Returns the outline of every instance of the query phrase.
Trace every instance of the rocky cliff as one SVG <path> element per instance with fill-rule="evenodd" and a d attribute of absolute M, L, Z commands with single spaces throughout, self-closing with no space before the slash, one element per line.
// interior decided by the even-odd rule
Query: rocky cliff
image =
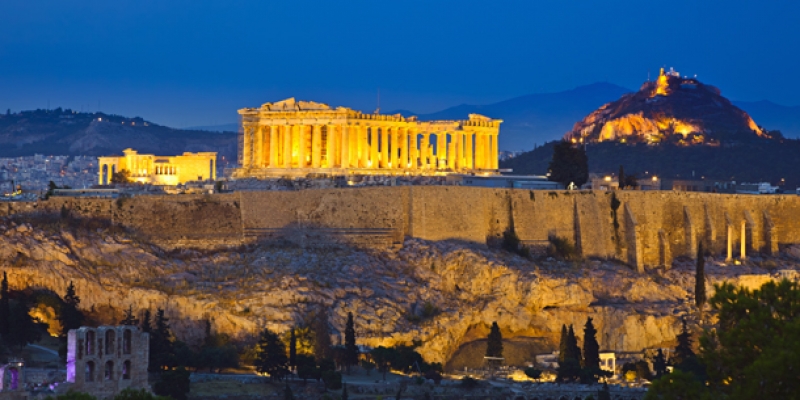
<path fill-rule="evenodd" d="M 408 238 L 401 249 L 365 250 L 344 246 L 303 248 L 288 245 L 260 244 L 234 250 L 203 251 L 185 250 L 167 252 L 119 228 L 54 222 L 32 225 L 22 217 L 0 220 L 0 268 L 8 273 L 12 289 L 47 288 L 63 296 L 69 281 L 74 281 L 83 306 L 108 323 L 114 323 L 131 304 L 138 309 L 164 307 L 179 338 L 193 343 L 202 339 L 201 320 L 212 319 L 214 330 L 244 337 L 266 327 L 282 332 L 302 322 L 304 315 L 319 304 L 329 307 L 334 336 L 343 334 L 347 311 L 355 313 L 359 342 L 371 346 L 422 341 L 421 352 L 428 361 L 446 362 L 474 342 L 484 338 L 492 321 L 497 321 L 508 341 L 536 347 L 531 353 L 555 349 L 562 323 L 581 327 L 588 316 L 594 317 L 601 348 L 622 351 L 640 351 L 646 347 L 672 345 L 679 328 L 679 317 L 690 313 L 693 286 L 693 262 L 676 262 L 671 270 L 654 269 L 640 275 L 620 263 L 597 261 L 575 263 L 544 259 L 532 261 L 476 244 L 454 241 L 433 242 Z M 776 276 L 777 271 L 796 273 L 798 265 L 787 257 L 768 260 L 757 259 L 741 267 L 710 259 L 706 269 L 710 283 L 726 280 L 754 287 Z M 481 362 L 459 358 L 458 364 Z"/>

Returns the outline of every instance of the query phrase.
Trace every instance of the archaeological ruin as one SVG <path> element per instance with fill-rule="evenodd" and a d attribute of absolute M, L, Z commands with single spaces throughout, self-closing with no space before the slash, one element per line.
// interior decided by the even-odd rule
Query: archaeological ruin
<path fill-rule="evenodd" d="M 361 174 L 404 175 L 441 175 L 449 173 L 473 173 L 492 174 L 498 170 L 498 142 L 499 126 L 502 121 L 471 113 L 467 120 L 442 121 L 420 121 L 415 117 L 405 117 L 398 115 L 367 114 L 345 107 L 334 108 L 322 103 L 299 101 L 291 98 L 282 101 L 264 104 L 258 108 L 245 108 L 238 111 L 243 120 L 239 140 L 239 168 L 233 174 L 234 178 L 250 177 L 305 176 L 310 173 L 320 173 L 334 175 Z"/>
<path fill-rule="evenodd" d="M 186 152 L 181 155 L 173 156 L 158 156 L 150 154 L 140 154 L 135 150 L 129 148 L 123 151 L 123 156 L 107 156 L 98 158 L 98 184 L 103 185 L 111 182 L 113 174 L 123 170 L 129 171 L 129 181 L 157 185 L 177 185 L 192 181 L 212 180 L 216 179 L 216 152 L 204 152 L 194 153 Z"/>

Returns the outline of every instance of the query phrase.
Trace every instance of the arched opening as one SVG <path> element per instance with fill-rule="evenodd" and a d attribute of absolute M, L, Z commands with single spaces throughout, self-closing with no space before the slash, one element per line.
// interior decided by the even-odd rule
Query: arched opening
<path fill-rule="evenodd" d="M 86 355 L 90 355 L 94 354 L 95 336 L 95 331 L 91 330 L 87 332 L 86 337 Z"/>
<path fill-rule="evenodd" d="M 131 354 L 131 348 L 132 334 L 131 330 L 127 329 L 126 329 L 123 334 L 123 354 Z"/>
<path fill-rule="evenodd" d="M 11 367 L 8 371 L 10 375 L 10 390 L 14 390 L 18 389 L 19 385 L 19 370 L 16 368 Z M 1 384 L 0 387 L 2 386 Z"/>
<path fill-rule="evenodd" d="M 95 369 L 95 365 L 93 361 L 88 361 L 85 366 L 85 376 L 84 381 L 87 382 L 92 382 L 94 381 Z"/>
<path fill-rule="evenodd" d="M 115 333 L 114 330 L 107 330 L 105 333 L 105 353 L 108 355 L 112 355 L 114 352 Z"/>
<path fill-rule="evenodd" d="M 105 363 L 104 378 L 106 380 L 112 380 L 114 375 L 114 370 L 113 372 L 114 366 L 112 361 L 108 361 Z"/>
<path fill-rule="evenodd" d="M 130 375 L 131 361 L 127 360 L 123 362 L 122 369 L 122 379 L 130 379 Z"/>

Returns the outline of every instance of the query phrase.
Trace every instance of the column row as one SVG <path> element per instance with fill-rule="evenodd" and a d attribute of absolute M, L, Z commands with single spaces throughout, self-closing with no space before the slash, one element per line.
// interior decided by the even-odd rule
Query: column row
<path fill-rule="evenodd" d="M 242 160 L 243 164 L 258 168 L 334 168 L 463 170 L 482 169 L 490 170 L 498 167 L 497 150 L 497 135 L 462 131 L 432 132 L 417 132 L 415 128 L 397 127 L 378 127 L 358 125 L 268 125 L 251 130 L 245 129 Z"/>

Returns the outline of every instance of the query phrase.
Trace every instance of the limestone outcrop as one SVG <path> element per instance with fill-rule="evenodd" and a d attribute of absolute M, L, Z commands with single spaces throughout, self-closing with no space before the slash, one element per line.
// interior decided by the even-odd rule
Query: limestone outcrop
<path fill-rule="evenodd" d="M 642 275 L 617 262 L 596 260 L 577 263 L 544 259 L 534 261 L 467 242 L 406 239 L 401 249 L 369 250 L 338 245 L 307 247 L 262 243 L 232 250 L 203 251 L 186 249 L 166 251 L 120 229 L 87 229 L 69 226 L 32 226 L 21 219 L 0 221 L 0 268 L 8 273 L 11 288 L 47 288 L 62 296 L 70 281 L 74 282 L 84 310 L 92 310 L 104 323 L 121 318 L 123 309 L 164 308 L 178 337 L 191 343 L 203 340 L 202 320 L 212 320 L 213 330 L 241 337 L 251 335 L 265 327 L 283 332 L 301 323 L 305 315 L 320 304 L 329 308 L 334 337 L 343 335 L 347 312 L 354 312 L 360 343 L 373 346 L 422 341 L 420 351 L 429 362 L 447 362 L 465 343 L 484 338 L 493 320 L 499 322 L 505 338 L 537 338 L 548 351 L 556 347 L 561 324 L 574 324 L 580 336 L 587 317 L 593 317 L 602 349 L 640 352 L 643 348 L 672 345 L 683 316 L 691 313 L 694 283 L 693 261 L 676 261 L 671 269 L 651 269 Z M 727 265 L 719 259 L 709 259 L 706 269 L 709 285 L 725 280 L 755 288 L 768 279 L 798 273 L 798 263 L 791 258 L 754 259 L 743 265 Z"/>

